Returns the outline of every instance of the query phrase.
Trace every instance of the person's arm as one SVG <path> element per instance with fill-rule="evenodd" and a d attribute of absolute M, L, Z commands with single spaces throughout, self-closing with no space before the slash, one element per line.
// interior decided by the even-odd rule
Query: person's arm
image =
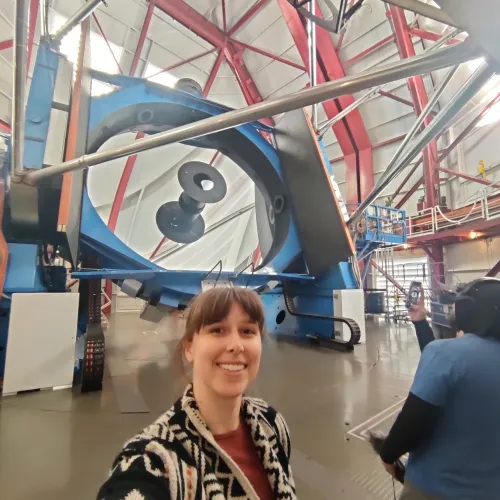
<path fill-rule="evenodd" d="M 431 436 L 441 414 L 441 410 L 439 406 L 433 405 L 416 396 L 410 392 L 401 412 L 398 416 L 389 434 L 385 440 L 380 456 L 383 461 L 388 464 L 395 463 L 399 458 L 407 453 L 415 450 Z"/>
<path fill-rule="evenodd" d="M 415 329 L 417 338 L 421 352 L 422 352 L 425 347 L 431 342 L 435 340 L 434 333 L 432 329 L 427 320 L 422 320 L 413 322 Z"/>
<path fill-rule="evenodd" d="M 430 344 L 423 352 L 415 378 L 407 400 L 403 408 L 385 441 L 381 454 L 382 461 L 390 465 L 406 453 L 417 449 L 430 439 L 440 419 L 442 411 L 452 387 L 452 364 L 447 353 L 448 341 L 437 341 Z"/>
<path fill-rule="evenodd" d="M 424 295 L 422 292 L 418 303 L 412 306 L 409 310 L 409 316 L 415 327 L 416 334 L 421 352 L 431 342 L 435 339 L 434 334 L 431 327 L 427 321 L 427 313 L 425 307 L 425 300 Z"/>
<path fill-rule="evenodd" d="M 171 488 L 167 462 L 167 458 L 170 453 L 165 447 L 161 439 L 147 438 L 143 435 L 128 443 L 115 460 L 113 465 L 113 469 L 109 478 L 100 489 L 97 496 L 97 500 L 126 500 L 130 499 L 139 500 L 171 500 L 170 492 Z"/>

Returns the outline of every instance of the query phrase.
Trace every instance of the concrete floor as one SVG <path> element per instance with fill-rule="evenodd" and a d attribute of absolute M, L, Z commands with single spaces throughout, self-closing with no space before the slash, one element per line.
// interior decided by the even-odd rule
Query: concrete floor
<path fill-rule="evenodd" d="M 7 397 L 0 401 L 0 497 L 6 500 L 87 500 L 95 498 L 96 491 L 105 478 L 114 457 L 125 441 L 151 422 L 181 394 L 184 383 L 171 362 L 179 331 L 179 320 L 171 319 L 157 326 L 143 322 L 130 312 L 114 317 L 107 332 L 107 370 L 103 392 L 83 395 L 71 390 L 51 391 Z M 354 353 L 347 354 L 270 339 L 266 341 L 261 373 L 250 393 L 265 399 L 284 414 L 292 434 L 294 474 L 300 498 L 311 500 L 330 499 L 377 500 L 394 498 L 392 482 L 382 469 L 363 437 L 365 429 L 389 429 L 407 393 L 420 355 L 412 326 L 393 327 L 377 321 L 368 323 L 367 345 L 357 346 Z M 146 413 L 123 413 L 123 411 L 142 411 Z"/>

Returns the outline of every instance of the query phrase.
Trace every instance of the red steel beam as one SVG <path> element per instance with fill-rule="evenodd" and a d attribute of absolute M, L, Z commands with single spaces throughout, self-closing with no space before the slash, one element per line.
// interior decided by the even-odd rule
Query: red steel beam
<path fill-rule="evenodd" d="M 373 162 L 372 149 L 368 135 L 364 127 L 359 110 L 355 110 L 344 119 L 334 125 L 333 129 L 343 153 L 346 164 L 347 196 L 347 203 L 358 203 L 362 197 L 367 195 L 373 187 Z M 319 83 L 340 78 L 345 75 L 329 33 L 323 30 L 317 30 L 317 36 L 318 58 L 317 73 Z M 305 67 L 309 67 L 309 49 L 307 36 L 302 19 L 296 9 L 285 0 L 277 0 Z M 345 96 L 337 100 L 329 100 L 322 103 L 328 119 L 334 118 L 344 108 L 354 102 L 354 98 L 350 96 Z M 360 164 L 360 170 L 358 183 L 358 168 Z M 318 6 L 316 13 L 321 12 Z"/>
<path fill-rule="evenodd" d="M 435 42 L 441 39 L 443 35 L 426 30 L 415 27 L 409 27 L 409 33 L 414 36 L 431 41 Z M 445 44 L 448 45 L 454 45 L 462 42 L 457 39 L 452 39 Z"/>
<path fill-rule="evenodd" d="M 214 155 L 209 163 L 209 165 L 213 166 L 216 160 L 220 154 L 220 151 L 217 151 Z"/>
<path fill-rule="evenodd" d="M 343 62 L 344 69 L 346 69 L 358 62 L 362 59 L 375 52 L 381 48 L 394 41 L 396 35 L 392 34 L 368 48 L 364 50 L 355 56 Z"/>
<path fill-rule="evenodd" d="M 421 164 L 423 160 L 419 160 L 412 168 L 409 172 L 405 178 L 398 187 L 392 196 L 393 200 L 400 192 L 410 179 L 411 177 L 416 171 Z"/>
<path fill-rule="evenodd" d="M 439 166 L 438 158 L 437 141 L 433 140 L 423 151 L 423 157 L 425 188 L 425 194 L 427 207 L 432 207 L 436 205 L 436 199 L 439 194 L 439 175 L 436 168 Z M 389 9 L 392 17 L 392 22 L 397 43 L 401 58 L 407 58 L 415 56 L 416 54 L 404 12 L 401 8 L 390 5 Z M 420 76 L 408 78 L 408 86 L 410 91 L 417 115 L 420 115 L 428 102 L 428 97 L 423 78 Z M 432 120 L 432 115 L 428 115 L 424 121 L 424 126 L 427 127 Z"/>
<path fill-rule="evenodd" d="M 458 177 L 463 178 L 469 181 L 479 183 L 483 185 L 489 186 L 497 188 L 500 188 L 500 184 L 498 184 L 488 180 L 482 178 L 469 175 L 446 168 L 442 167 L 439 167 L 438 170 L 447 174 Z"/>
<path fill-rule="evenodd" d="M 411 197 L 418 190 L 423 183 L 424 185 L 424 178 L 422 177 L 405 195 L 401 200 L 397 203 L 396 208 L 400 209 Z"/>
<path fill-rule="evenodd" d="M 77 59 L 75 67 L 75 74 L 71 97 L 71 102 L 67 132 L 66 145 L 64 157 L 65 161 L 73 160 L 76 156 L 81 104 L 83 74 L 87 47 L 90 51 L 89 41 L 90 33 L 90 17 L 82 22 L 79 42 Z M 71 199 L 72 178 L 73 174 L 69 172 L 63 175 L 63 179 L 60 198 L 57 227 L 67 227 L 69 220 L 69 215 Z"/>
<path fill-rule="evenodd" d="M 406 134 L 404 134 L 389 139 L 376 144 L 372 145 L 373 150 L 385 147 L 402 141 L 406 136 Z M 337 162 L 344 161 L 344 156 L 341 156 L 330 160 L 331 165 L 332 164 L 337 163 Z"/>
<path fill-rule="evenodd" d="M 5 40 L 0 42 L 0 51 L 2 51 L 13 47 L 13 40 L 11 39 L 7 40 Z"/>
<path fill-rule="evenodd" d="M 495 277 L 499 272 L 500 274 L 500 261 L 498 261 L 486 275 L 486 277 Z"/>
<path fill-rule="evenodd" d="M 115 232 L 118 218 L 125 195 L 129 180 L 135 165 L 138 155 L 136 154 L 127 158 L 126 164 L 119 183 L 114 199 L 108 221 L 108 228 L 113 232 Z M 137 132 L 136 139 L 141 139 L 146 135 L 142 132 Z"/>
<path fill-rule="evenodd" d="M 345 117 L 340 123 L 348 137 L 349 141 L 341 142 L 339 137 L 339 144 L 346 155 L 346 167 L 347 195 L 346 200 L 348 204 L 354 201 L 360 202 L 370 193 L 374 185 L 373 162 L 373 152 L 371 142 L 363 122 L 359 109 L 356 109 Z M 327 31 L 320 29 L 317 32 L 317 40 L 318 60 L 321 68 L 325 75 L 326 79 L 331 81 L 345 77 L 345 72 L 331 37 Z M 345 95 L 336 100 L 335 105 L 339 112 L 356 101 L 352 95 Z M 316 15 L 321 18 L 321 10 L 317 0 L 313 0 L 316 4 Z"/>
<path fill-rule="evenodd" d="M 227 33 L 230 38 L 235 32 L 236 32 L 245 24 L 261 9 L 267 4 L 268 4 L 270 0 L 259 0 L 243 15 Z"/>
<path fill-rule="evenodd" d="M 226 43 L 227 35 L 221 30 L 188 4 L 182 0 L 156 0 L 156 6 L 165 13 L 176 20 L 180 23 L 211 44 L 219 49 L 224 47 Z"/>
<path fill-rule="evenodd" d="M 0 131 L 5 132 L 10 134 L 11 132 L 11 126 L 6 122 L 5 121 L 0 119 Z"/>
<path fill-rule="evenodd" d="M 215 48 L 203 52 L 190 58 L 181 61 L 163 69 L 154 74 L 147 77 L 148 79 L 156 76 L 160 74 L 171 70 L 198 59 L 216 51 L 216 47 L 213 47 Z"/>
<path fill-rule="evenodd" d="M 34 40 L 39 9 L 40 4 L 40 0 L 31 0 L 30 4 L 29 21 L 28 43 L 27 66 L 27 70 L 29 74 L 31 64 L 32 52 L 33 52 Z"/>
<path fill-rule="evenodd" d="M 307 71 L 307 68 L 303 65 L 298 64 L 292 61 L 261 49 L 245 43 L 232 39 L 231 42 L 237 45 L 265 56 L 272 59 L 288 65 L 296 68 L 302 71 Z"/>
<path fill-rule="evenodd" d="M 463 224 L 455 228 L 447 230 L 439 231 L 435 233 L 423 234 L 410 239 L 409 242 L 418 241 L 419 244 L 426 242 L 435 242 L 438 240 L 443 240 L 448 238 L 461 237 L 468 237 L 470 231 L 475 231 L 479 233 L 497 228 L 499 224 L 498 220 L 494 219 L 490 219 L 488 220 L 477 220 L 469 224 Z"/>
<path fill-rule="evenodd" d="M 92 16 L 96 24 L 101 35 L 105 41 L 106 44 L 120 73 L 120 74 L 124 74 L 118 61 L 112 49 L 108 39 L 104 32 L 100 23 L 98 20 L 97 15 L 93 12 Z"/>
<path fill-rule="evenodd" d="M 377 264 L 375 260 L 371 259 L 370 264 L 382 274 L 389 281 L 405 295 L 407 294 L 407 293 L 403 286 L 399 283 L 381 267 Z"/>
<path fill-rule="evenodd" d="M 158 253 L 167 240 L 167 239 L 164 235 L 157 246 L 150 256 L 149 259 L 150 260 L 154 258 Z"/>
<path fill-rule="evenodd" d="M 410 101 L 391 93 L 381 90 L 377 93 L 384 97 L 386 97 L 411 107 L 414 109 L 414 103 Z"/>
<path fill-rule="evenodd" d="M 158 8 L 170 16 L 202 38 L 217 48 L 224 50 L 225 57 L 234 73 L 248 103 L 252 104 L 260 102 L 263 100 L 257 87 L 249 71 L 246 67 L 242 59 L 240 51 L 236 47 L 228 38 L 226 34 L 189 5 L 182 0 L 157 0 L 156 4 Z M 272 119 L 266 117 L 262 122 L 270 125 L 274 125 Z"/>
<path fill-rule="evenodd" d="M 220 50 L 217 58 L 212 69 L 203 91 L 203 95 L 206 99 L 212 87 L 218 72 L 225 58 L 223 50 Z"/>
<path fill-rule="evenodd" d="M 150 25 L 154 11 L 156 0 L 150 0 L 149 2 L 147 11 L 144 20 L 139 39 L 130 69 L 129 74 L 131 76 L 135 76 L 137 68 L 147 35 Z"/>

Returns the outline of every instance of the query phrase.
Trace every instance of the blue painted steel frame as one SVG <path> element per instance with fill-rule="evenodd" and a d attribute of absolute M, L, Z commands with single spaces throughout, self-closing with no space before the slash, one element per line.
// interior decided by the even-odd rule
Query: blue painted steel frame
<path fill-rule="evenodd" d="M 119 282 L 126 277 L 132 277 L 148 284 L 152 288 L 156 287 L 162 290 L 161 303 L 176 306 L 188 296 L 196 295 L 201 289 L 201 281 L 207 273 L 202 271 L 167 271 L 139 255 L 131 249 L 109 230 L 97 213 L 91 202 L 86 189 L 83 197 L 82 222 L 82 247 L 95 252 L 100 256 L 101 264 L 107 269 L 99 273 L 99 277 L 114 279 Z M 124 107 L 140 103 L 168 102 L 185 105 L 187 109 L 196 109 L 212 115 L 220 114 L 226 111 L 224 107 L 186 93 L 166 88 L 140 80 L 113 76 L 107 78 L 108 83 L 123 84 L 127 86 L 105 96 L 93 98 L 91 104 L 89 130 L 96 129 L 103 120 Z M 287 275 L 280 274 L 301 251 L 295 224 L 292 217 L 287 238 L 278 254 L 268 267 L 278 273 L 282 279 L 287 279 Z M 283 179 L 277 152 L 259 133 L 263 124 L 247 124 L 236 128 L 255 144 L 267 157 L 278 174 Z M 251 283 L 263 283 L 262 275 L 244 275 L 239 278 L 245 284 L 249 278 Z M 96 277 L 91 273 L 74 273 L 75 277 Z M 142 280 L 137 277 L 136 271 L 143 271 Z M 195 139 L 187 144 L 201 146 Z M 289 275 L 289 279 L 296 280 L 297 275 Z"/>

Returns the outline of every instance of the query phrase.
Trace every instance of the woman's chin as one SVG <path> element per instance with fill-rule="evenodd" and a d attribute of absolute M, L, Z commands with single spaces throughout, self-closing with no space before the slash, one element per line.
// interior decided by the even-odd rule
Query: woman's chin
<path fill-rule="evenodd" d="M 215 391 L 220 397 L 227 398 L 237 398 L 241 397 L 247 388 L 248 384 L 242 382 L 238 382 L 226 382 L 218 384 L 214 387 Z"/>

